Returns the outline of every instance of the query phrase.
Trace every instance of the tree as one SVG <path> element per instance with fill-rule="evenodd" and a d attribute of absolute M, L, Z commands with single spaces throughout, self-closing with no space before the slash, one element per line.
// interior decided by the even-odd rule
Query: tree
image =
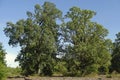
<path fill-rule="evenodd" d="M 38 5 L 35 5 L 35 9 L 33 13 L 31 12 L 27 12 L 27 14 L 28 18 L 26 20 L 22 19 L 18 21 L 15 24 L 11 22 L 7 22 L 7 26 L 4 30 L 6 36 L 9 37 L 9 45 L 11 45 L 15 47 L 18 45 L 22 48 L 15 61 L 19 61 L 21 67 L 25 75 L 35 74 L 51 76 L 54 72 L 63 73 L 61 74 L 67 75 L 64 73 L 67 73 L 72 76 L 84 76 L 93 73 L 104 73 L 104 74 L 108 72 L 108 68 L 110 64 L 111 57 L 110 53 L 112 44 L 111 45 L 111 40 L 105 38 L 107 37 L 108 31 L 101 25 L 95 22 L 92 22 L 91 19 L 96 13 L 90 10 L 81 10 L 80 8 L 76 7 L 72 7 L 67 13 L 63 19 L 62 16 L 62 12 L 58 9 L 56 7 L 53 3 L 48 2 L 44 2 L 43 6 Z M 60 22 L 58 20 L 62 21 L 62 25 L 61 25 L 56 22 Z"/>
<path fill-rule="evenodd" d="M 3 48 L 2 43 L 0 43 L 0 80 L 5 80 L 6 76 L 6 66 L 5 57 L 6 53 L 4 49 Z"/>
<path fill-rule="evenodd" d="M 56 22 L 56 20 L 60 19 L 62 14 L 60 10 L 58 10 L 54 4 L 49 2 L 45 2 L 43 6 L 41 6 L 38 4 L 35 5 L 35 8 L 34 13 L 30 12 L 27 12 L 28 19 L 24 20 L 23 19 L 16 22 L 16 24 L 11 23 L 13 22 L 9 22 L 8 21 L 7 26 L 4 31 L 7 37 L 9 37 L 9 45 L 15 46 L 19 44 L 21 48 L 21 50 L 16 59 L 16 61 L 19 61 L 21 68 L 22 66 L 23 73 L 27 75 L 35 73 L 37 74 L 46 75 L 52 75 L 53 71 L 53 66 L 55 65 L 56 61 L 55 61 L 57 53 L 57 48 L 58 34 L 59 26 Z"/>
<path fill-rule="evenodd" d="M 120 73 L 120 32 L 117 34 L 116 35 L 117 38 L 116 38 L 114 43 L 113 44 L 114 46 L 112 56 L 112 61 L 111 59 L 112 66 L 111 64 L 112 71 L 116 71 Z"/>
<path fill-rule="evenodd" d="M 5 59 L 6 52 L 5 51 L 3 48 L 2 43 L 0 43 L 0 62 L 5 65 L 6 64 Z"/>
<path fill-rule="evenodd" d="M 68 43 L 70 44 L 67 46 L 65 58 L 68 62 L 67 61 L 68 65 L 67 67 L 69 72 L 70 72 L 74 75 L 76 75 L 78 73 L 82 76 L 93 73 L 104 72 L 104 73 L 108 71 L 108 66 L 109 68 L 111 58 L 110 53 L 111 40 L 104 38 L 106 37 L 108 33 L 107 29 L 106 29 L 101 25 L 95 22 L 92 22 L 91 19 L 96 13 L 90 10 L 81 10 L 80 8 L 76 7 L 72 7 L 65 16 L 67 20 L 65 28 L 66 28 L 67 34 L 65 36 L 67 35 L 66 40 L 67 44 Z"/>

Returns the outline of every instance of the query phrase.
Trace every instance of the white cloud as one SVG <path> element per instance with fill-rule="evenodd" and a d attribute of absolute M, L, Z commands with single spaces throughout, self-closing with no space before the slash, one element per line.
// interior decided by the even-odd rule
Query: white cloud
<path fill-rule="evenodd" d="M 15 59 L 17 55 L 15 54 L 7 53 L 6 56 L 7 66 L 12 67 L 17 67 L 18 66 L 18 62 L 15 62 Z"/>

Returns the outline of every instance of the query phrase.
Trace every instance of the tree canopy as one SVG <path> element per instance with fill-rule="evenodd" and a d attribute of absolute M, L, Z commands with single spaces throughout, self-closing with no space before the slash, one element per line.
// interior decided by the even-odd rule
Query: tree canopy
<path fill-rule="evenodd" d="M 44 75 L 51 75 L 52 73 L 52 67 L 54 66 L 55 60 L 57 53 L 57 46 L 58 34 L 59 26 L 56 22 L 56 20 L 60 19 L 61 17 L 62 12 L 58 9 L 56 7 L 53 3 L 47 2 L 45 2 L 43 6 L 36 4 L 35 7 L 34 13 L 30 12 L 27 12 L 28 19 L 24 20 L 23 19 L 16 22 L 16 24 L 14 24 L 10 22 L 7 23 L 7 28 L 4 29 L 6 35 L 10 38 L 9 43 L 10 45 L 15 46 L 18 44 L 21 46 L 21 50 L 19 54 L 15 60 L 20 62 L 20 65 L 25 73 L 29 74 L 32 73 L 37 73 L 39 74 L 44 73 Z"/>
<path fill-rule="evenodd" d="M 111 67 L 112 71 L 116 71 L 120 73 L 120 32 L 117 34 L 116 35 L 117 38 L 116 38 L 114 43 L 112 44 L 114 45 L 113 50 L 111 63 L 112 63 Z"/>
<path fill-rule="evenodd" d="M 92 22 L 91 19 L 95 14 L 96 13 L 90 10 L 81 10 L 80 8 L 76 7 L 72 7 L 68 12 L 65 17 L 69 20 L 66 24 L 65 29 L 66 27 L 67 33 L 68 38 L 66 38 L 66 41 L 70 42 L 72 45 L 70 46 L 69 44 L 68 48 L 69 48 L 68 52 L 65 57 L 67 58 L 69 63 L 68 64 L 68 69 L 69 67 L 70 71 L 74 71 L 74 73 L 81 73 L 79 74 L 83 75 L 89 74 L 95 72 L 100 72 L 102 71 L 104 73 L 108 72 L 108 68 L 110 65 L 111 56 L 110 54 L 110 50 L 108 50 L 112 47 L 110 47 L 112 44 L 111 40 L 104 38 L 106 37 L 108 33 L 107 29 L 106 29 L 101 25 L 95 22 Z M 101 68 L 104 68 L 104 70 L 101 70 Z M 69 66 L 70 65 L 72 66 Z"/>
<path fill-rule="evenodd" d="M 3 64 L 5 64 L 5 57 L 6 53 L 4 49 L 3 48 L 2 43 L 0 43 L 0 62 Z"/>
<path fill-rule="evenodd" d="M 60 72 L 64 74 L 75 76 L 77 75 L 82 76 L 93 73 L 102 73 L 104 74 L 108 72 L 108 67 L 109 67 L 111 63 L 110 64 L 111 57 L 110 52 L 112 44 L 111 40 L 106 38 L 107 34 L 108 34 L 108 30 L 106 29 L 101 25 L 96 22 L 92 22 L 91 20 L 96 13 L 94 11 L 88 10 L 83 10 L 77 7 L 74 7 L 70 8 L 66 15 L 62 18 L 62 12 L 58 9 L 56 8 L 55 4 L 48 2 L 46 2 L 41 6 L 38 4 L 35 5 L 34 12 L 27 12 L 27 19 L 24 19 L 18 20 L 15 24 L 11 22 L 7 22 L 7 26 L 4 30 L 6 36 L 9 37 L 9 45 L 11 45 L 15 47 L 18 45 L 22 48 L 18 55 L 15 61 L 19 61 L 21 67 L 24 74 L 26 75 L 35 74 L 51 76 L 52 74 L 56 72 Z M 61 20 L 61 24 L 59 23 Z"/>

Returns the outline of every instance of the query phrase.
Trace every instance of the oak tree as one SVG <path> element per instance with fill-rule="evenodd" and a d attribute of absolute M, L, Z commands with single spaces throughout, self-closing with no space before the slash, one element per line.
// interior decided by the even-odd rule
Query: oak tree
<path fill-rule="evenodd" d="M 71 71 L 73 75 L 76 75 L 78 73 L 82 76 L 93 73 L 97 73 L 100 72 L 104 73 L 108 72 L 108 68 L 110 64 L 111 57 L 110 54 L 110 50 L 111 40 L 104 38 L 106 37 L 108 33 L 107 29 L 106 29 L 101 25 L 96 22 L 92 22 L 91 19 L 96 13 L 94 11 L 88 10 L 81 10 L 80 8 L 76 7 L 72 7 L 65 16 L 67 20 L 65 28 L 66 28 L 67 37 L 66 39 L 69 44 L 67 50 L 69 51 L 66 54 L 66 58 L 68 62 L 68 70 L 70 73 Z"/>
<path fill-rule="evenodd" d="M 56 7 L 53 3 L 47 2 L 46 2 L 42 5 L 44 6 L 41 6 L 38 4 L 35 5 L 35 9 L 34 12 L 29 12 L 28 10 L 27 14 L 28 18 L 26 20 L 22 19 L 18 21 L 14 24 L 15 23 L 9 22 L 8 21 L 7 26 L 4 31 L 7 37 L 8 35 L 9 39 L 9 45 L 15 46 L 19 44 L 19 45 L 21 48 L 21 50 L 16 59 L 16 61 L 19 61 L 21 68 L 22 66 L 23 71 L 26 75 L 36 73 L 36 74 L 47 75 L 52 75 L 53 71 L 53 66 L 55 65 L 56 61 L 55 61 L 57 53 L 57 47 L 58 35 L 59 25 L 55 22 L 61 18 L 62 12 L 58 9 Z"/>

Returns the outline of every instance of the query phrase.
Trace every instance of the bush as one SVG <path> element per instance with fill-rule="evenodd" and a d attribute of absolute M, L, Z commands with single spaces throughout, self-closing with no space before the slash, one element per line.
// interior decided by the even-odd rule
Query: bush
<path fill-rule="evenodd" d="M 6 80 L 7 75 L 6 66 L 0 62 L 0 80 Z"/>
<path fill-rule="evenodd" d="M 109 71 L 108 67 L 104 66 L 102 66 L 98 69 L 99 73 L 100 74 L 106 75 Z"/>
<path fill-rule="evenodd" d="M 107 74 L 106 77 L 108 78 L 112 78 L 112 75 L 111 74 Z"/>
<path fill-rule="evenodd" d="M 81 76 L 88 76 L 97 75 L 98 73 L 98 65 L 97 64 L 93 64 L 91 65 L 90 65 L 81 70 Z"/>
<path fill-rule="evenodd" d="M 45 76 L 52 76 L 53 72 L 50 65 L 47 64 L 42 70 L 42 75 Z"/>
<path fill-rule="evenodd" d="M 20 76 L 21 74 L 21 70 L 22 72 L 21 68 L 17 67 L 15 68 L 7 67 L 7 74 L 9 77 Z"/>
<path fill-rule="evenodd" d="M 56 73 L 61 74 L 59 75 L 63 74 L 62 75 L 66 74 L 67 70 L 65 65 L 67 64 L 64 62 L 58 62 L 56 66 L 54 68 Z"/>

